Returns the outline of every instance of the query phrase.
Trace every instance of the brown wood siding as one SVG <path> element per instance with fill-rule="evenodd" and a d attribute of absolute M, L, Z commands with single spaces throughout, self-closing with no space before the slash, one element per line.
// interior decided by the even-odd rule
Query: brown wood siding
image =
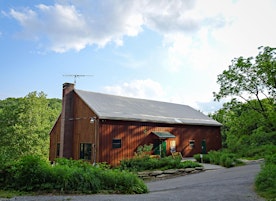
<path fill-rule="evenodd" d="M 91 117 L 96 117 L 95 113 L 91 110 L 83 100 L 76 94 L 75 93 L 74 102 L 74 117 L 73 122 L 74 120 L 74 132 L 73 155 L 73 159 L 79 159 L 80 155 L 80 143 L 89 143 L 93 145 L 95 144 L 95 126 L 97 125 L 96 121 L 95 123 L 90 123 Z M 92 146 L 92 154 L 90 163 L 94 161 L 94 146 Z"/>
<path fill-rule="evenodd" d="M 49 159 L 50 161 L 54 161 L 54 160 L 57 156 L 57 144 L 60 143 L 60 132 L 61 120 L 61 116 L 59 116 L 59 119 L 58 117 L 57 121 L 51 131 L 50 136 L 50 144 Z"/>
<path fill-rule="evenodd" d="M 149 123 L 137 122 L 115 121 L 105 120 L 100 120 L 100 126 L 99 130 L 100 140 L 99 146 L 100 150 L 99 161 L 104 162 L 110 163 L 112 165 L 118 165 L 122 159 L 130 158 L 134 156 L 134 152 L 136 152 L 138 146 L 152 143 L 156 136 L 151 133 L 153 131 L 166 131 L 171 133 L 177 137 L 175 138 L 167 139 L 167 155 L 170 155 L 170 141 L 175 140 L 176 142 L 176 150 L 181 152 L 184 156 L 188 157 L 201 152 L 201 144 L 202 140 L 206 140 L 207 147 L 207 151 L 212 150 L 217 150 L 221 148 L 220 127 L 202 126 L 176 125 L 166 124 Z M 122 148 L 112 148 L 112 139 L 122 139 Z M 189 140 L 195 140 L 195 146 L 192 150 L 189 145 Z"/>

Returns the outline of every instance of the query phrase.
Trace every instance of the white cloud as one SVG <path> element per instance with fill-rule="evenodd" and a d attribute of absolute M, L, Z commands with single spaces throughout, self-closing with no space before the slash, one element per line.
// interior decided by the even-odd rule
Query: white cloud
<path fill-rule="evenodd" d="M 123 36 L 136 36 L 142 31 L 144 26 L 162 33 L 175 32 L 185 32 L 194 31 L 199 28 L 199 20 L 188 14 L 192 8 L 194 3 L 190 0 L 186 1 L 181 0 L 171 1 L 167 0 L 153 1 L 148 0 L 142 1 L 126 1 L 122 0 L 115 1 L 111 0 L 101 1 L 92 1 L 84 0 L 82 1 L 59 1 L 54 5 L 41 4 L 32 9 L 28 8 L 21 10 L 11 9 L 10 15 L 20 23 L 23 29 L 24 35 L 32 39 L 44 40 L 45 46 L 56 52 L 64 52 L 72 49 L 78 51 L 89 45 L 96 45 L 103 48 L 108 43 L 113 42 L 117 45 L 123 45 Z M 51 45 L 46 45 L 48 40 Z"/>
<path fill-rule="evenodd" d="M 143 80 L 133 80 L 129 82 L 125 82 L 121 84 L 112 86 L 107 86 L 104 88 L 105 92 L 112 94 L 130 97 L 139 98 L 149 99 L 158 100 L 164 100 L 165 94 L 165 92 L 160 83 L 157 82 L 150 79 L 147 79 Z"/>
<path fill-rule="evenodd" d="M 125 7 L 120 8 L 113 3 L 114 8 L 108 4 L 106 4 L 99 2 L 98 8 L 94 4 L 87 8 L 76 7 L 79 5 L 71 5 L 57 4 L 48 6 L 44 4 L 37 5 L 35 9 L 27 9 L 20 11 L 13 9 L 10 12 L 10 16 L 17 20 L 23 28 L 23 35 L 31 39 L 39 39 L 41 40 L 45 39 L 50 42 L 50 45 L 44 44 L 50 49 L 56 52 L 64 52 L 73 49 L 78 51 L 84 48 L 88 45 L 96 44 L 100 47 L 104 47 L 108 43 L 112 41 L 118 45 L 123 45 L 122 37 L 125 35 L 128 36 L 135 36 L 141 31 L 142 19 L 141 15 L 134 14 L 130 14 L 132 9 L 129 10 Z"/>
<path fill-rule="evenodd" d="M 167 88 L 161 85 L 160 83 L 150 79 L 146 79 L 144 80 L 134 80 L 111 86 L 104 87 L 104 92 L 106 93 L 123 96 L 137 98 L 148 99 L 173 103 L 182 104 L 188 105 L 196 109 L 204 110 L 205 108 L 208 113 L 210 109 L 210 105 L 205 106 L 206 103 L 212 102 L 212 99 L 209 94 L 205 93 L 186 91 L 185 89 L 177 88 L 170 88 L 172 87 Z"/>
<path fill-rule="evenodd" d="M 238 1 L 234 2 L 230 0 L 221 1 L 219 0 L 201 1 L 185 0 L 177 0 L 173 1 L 165 0 L 153 1 L 149 0 L 139 1 L 132 0 L 128 1 L 121 0 L 113 1 L 115 0 L 96 1 L 84 0 L 80 1 L 74 0 L 61 0 L 52 5 L 41 4 L 32 9 L 28 8 L 21 10 L 11 9 L 10 15 L 20 23 L 23 28 L 24 35 L 37 40 L 47 39 L 43 40 L 46 46 L 52 50 L 58 52 L 64 52 L 72 49 L 78 51 L 89 45 L 95 45 L 102 47 L 111 42 L 117 45 L 123 45 L 123 36 L 136 36 L 142 31 L 144 27 L 157 31 L 163 35 L 168 43 L 169 62 L 174 66 L 172 70 L 177 71 L 183 62 L 183 54 L 190 58 L 194 57 L 194 53 L 186 54 L 188 49 L 201 49 L 203 51 L 210 49 L 214 42 L 224 44 L 224 47 L 233 49 L 239 45 L 244 44 L 239 49 L 251 48 L 256 46 L 269 44 L 275 34 L 276 29 L 271 29 L 271 20 L 275 14 L 275 7 L 271 6 L 273 1 L 266 0 L 265 2 L 248 0 Z M 204 31 L 208 38 L 200 36 Z M 207 43 L 204 45 L 197 46 L 202 43 Z M 46 44 L 49 40 L 50 45 Z"/>

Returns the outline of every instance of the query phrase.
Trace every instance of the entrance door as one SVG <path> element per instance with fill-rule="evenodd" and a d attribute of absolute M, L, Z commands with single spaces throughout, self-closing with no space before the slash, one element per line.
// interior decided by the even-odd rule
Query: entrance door
<path fill-rule="evenodd" d="M 153 146 L 153 153 L 156 155 L 160 155 L 161 157 L 165 157 L 166 155 L 166 146 L 167 148 L 166 143 L 166 141 L 164 140 L 155 140 Z"/>
<path fill-rule="evenodd" d="M 167 145 L 166 147 L 166 141 L 162 141 L 161 148 L 161 157 L 165 157 L 166 155 L 166 149 Z"/>

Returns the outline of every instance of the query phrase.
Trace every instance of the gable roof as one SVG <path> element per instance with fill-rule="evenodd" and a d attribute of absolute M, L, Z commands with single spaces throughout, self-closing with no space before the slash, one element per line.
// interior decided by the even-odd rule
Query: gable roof
<path fill-rule="evenodd" d="M 199 125 L 218 126 L 222 125 L 218 122 L 198 111 L 189 106 L 185 105 L 149 100 L 141 99 L 98 93 L 74 89 L 76 93 L 96 114 L 100 119 L 120 120 L 131 121 L 154 122 L 159 123 L 180 124 Z"/>

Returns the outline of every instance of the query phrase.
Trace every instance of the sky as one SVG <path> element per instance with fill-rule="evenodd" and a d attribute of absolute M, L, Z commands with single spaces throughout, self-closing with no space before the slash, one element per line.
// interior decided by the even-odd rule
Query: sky
<path fill-rule="evenodd" d="M 276 47 L 276 30 L 275 26 L 276 14 L 276 1 L 271 0 L 155 0 L 34 0 L 0 0 L 0 101 L 9 97 L 23 97 L 32 91 L 44 92 L 48 98 L 62 98 L 62 84 L 66 82 L 74 83 L 74 77 L 65 75 L 94 75 L 77 78 L 75 87 L 82 90 L 183 104 L 189 105 L 205 113 L 213 112 L 219 109 L 223 103 L 213 102 L 213 92 L 218 92 L 217 76 L 231 65 L 231 60 L 240 56 L 246 57 L 257 56 L 259 46 Z"/>

